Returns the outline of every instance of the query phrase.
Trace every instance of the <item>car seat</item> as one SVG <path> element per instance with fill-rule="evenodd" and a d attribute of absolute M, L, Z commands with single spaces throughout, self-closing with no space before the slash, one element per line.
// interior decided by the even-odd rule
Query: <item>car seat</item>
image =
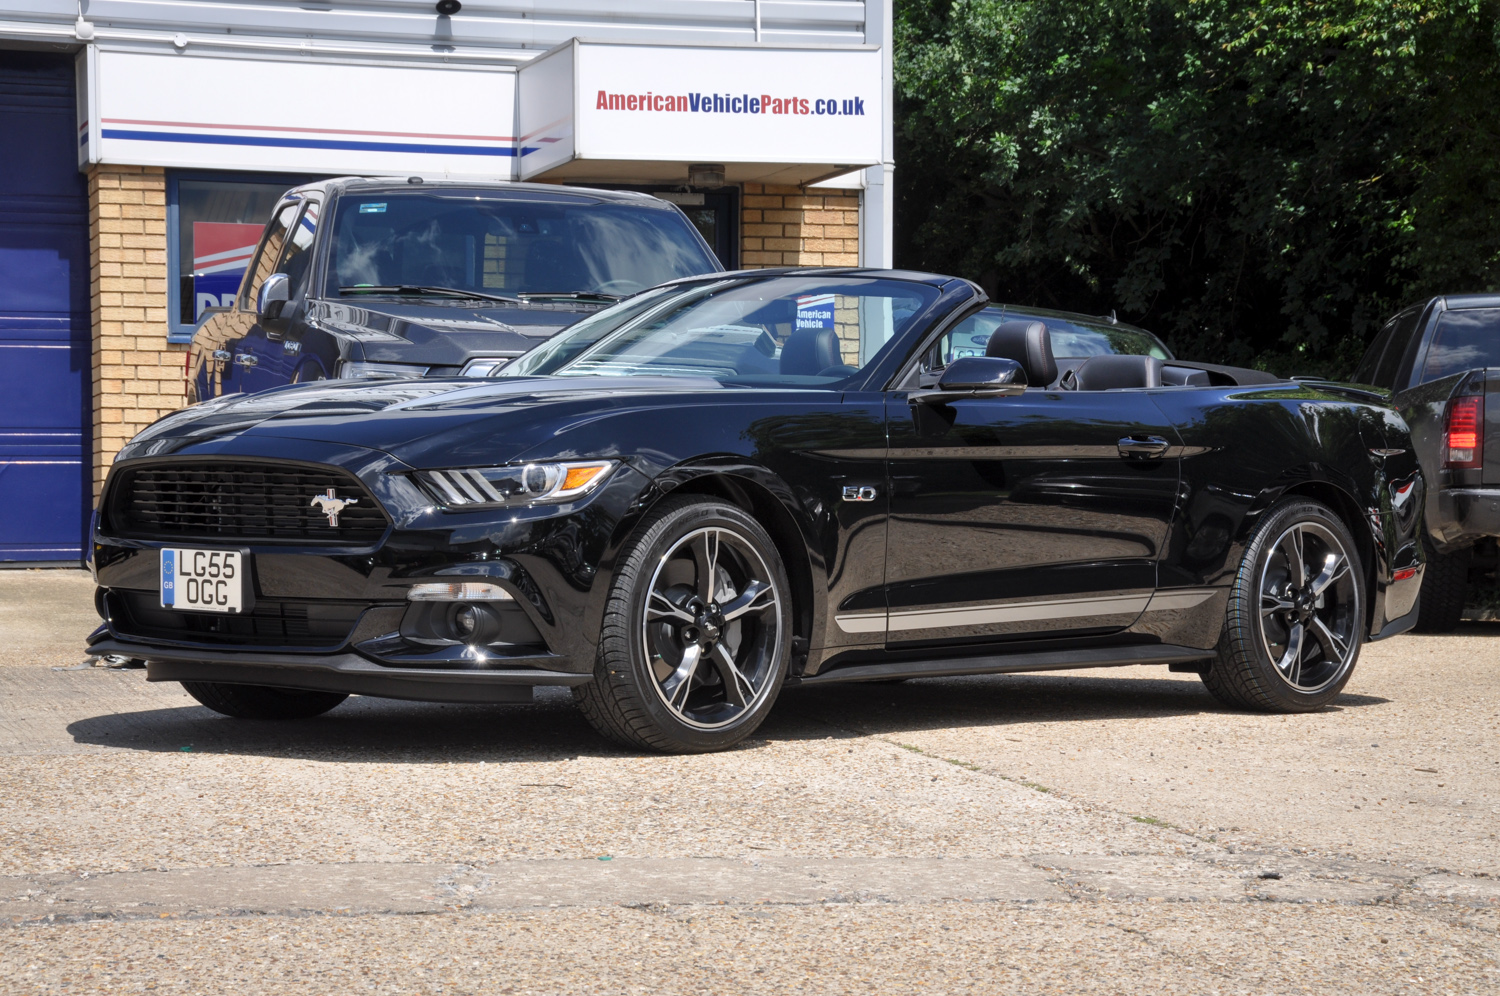
<path fill-rule="evenodd" d="M 791 334 L 782 346 L 780 358 L 780 371 L 781 375 L 816 376 L 831 368 L 842 367 L 839 339 L 832 329 L 801 329 Z"/>
<path fill-rule="evenodd" d="M 1050 335 L 1044 322 L 1030 320 L 1015 320 L 1001 323 L 991 334 L 986 347 L 985 356 L 1010 359 L 1020 364 L 1031 387 L 1046 387 L 1057 378 L 1058 368 L 1052 352 Z"/>
<path fill-rule="evenodd" d="M 1159 358 L 1140 355 L 1106 355 L 1091 356 L 1070 371 L 1062 380 L 1060 387 L 1067 390 L 1093 391 L 1132 388 L 1163 387 L 1162 373 L 1163 363 Z"/>

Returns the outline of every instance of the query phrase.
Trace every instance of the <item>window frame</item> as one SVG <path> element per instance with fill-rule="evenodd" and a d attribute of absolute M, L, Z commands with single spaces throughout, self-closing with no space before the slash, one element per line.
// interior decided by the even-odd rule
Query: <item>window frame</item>
<path fill-rule="evenodd" d="M 246 184 L 273 185 L 285 183 L 287 191 L 306 184 L 316 182 L 326 177 L 306 175 L 236 171 L 198 170 L 168 170 L 166 174 L 167 248 L 168 343 L 185 344 L 190 342 L 199 323 L 184 324 L 180 321 L 181 305 L 180 266 L 182 248 L 179 244 L 180 219 L 179 185 L 182 181 L 239 183 Z M 262 221 L 262 234 L 266 223 L 267 219 Z"/>

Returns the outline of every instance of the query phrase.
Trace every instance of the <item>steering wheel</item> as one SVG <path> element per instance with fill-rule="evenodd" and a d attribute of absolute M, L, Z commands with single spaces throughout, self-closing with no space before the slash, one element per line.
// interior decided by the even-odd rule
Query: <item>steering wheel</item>
<path fill-rule="evenodd" d="M 616 279 L 605 282 L 594 289 L 598 292 L 610 294 L 618 293 L 629 294 L 643 289 L 647 286 L 643 283 L 627 279 Z"/>

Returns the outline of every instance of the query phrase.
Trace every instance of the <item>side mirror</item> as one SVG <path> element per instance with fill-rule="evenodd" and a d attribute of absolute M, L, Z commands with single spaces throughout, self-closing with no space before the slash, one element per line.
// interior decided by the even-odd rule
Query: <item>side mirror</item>
<path fill-rule="evenodd" d="M 1028 387 L 1028 379 L 1024 370 L 1016 361 L 1003 357 L 961 357 L 951 363 L 942 374 L 936 389 L 912 392 L 909 400 L 932 404 L 941 404 L 961 399 L 1005 397 L 1022 393 Z"/>
<path fill-rule="evenodd" d="M 291 286 L 289 276 L 284 273 L 273 273 L 266 278 L 260 288 L 257 299 L 257 310 L 262 320 L 279 318 L 284 307 L 290 299 Z"/>

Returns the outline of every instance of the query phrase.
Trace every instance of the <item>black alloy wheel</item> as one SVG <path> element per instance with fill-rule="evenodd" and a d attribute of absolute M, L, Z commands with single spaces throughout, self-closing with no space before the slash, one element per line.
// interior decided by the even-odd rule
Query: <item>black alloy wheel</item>
<path fill-rule="evenodd" d="M 647 518 L 622 556 L 606 610 L 594 681 L 573 691 L 587 719 L 606 737 L 631 747 L 678 753 L 723 750 L 747 736 L 763 721 L 785 680 L 792 636 L 788 578 L 771 538 L 756 520 L 736 506 L 686 495 L 663 501 Z"/>
<path fill-rule="evenodd" d="M 1362 644 L 1365 626 L 1363 569 L 1347 526 L 1326 505 L 1296 498 L 1274 507 L 1266 514 L 1249 544 L 1232 588 L 1217 657 L 1202 677 L 1210 692 L 1227 704 L 1276 712 L 1299 712 L 1320 708 L 1338 695 L 1350 678 Z"/>

